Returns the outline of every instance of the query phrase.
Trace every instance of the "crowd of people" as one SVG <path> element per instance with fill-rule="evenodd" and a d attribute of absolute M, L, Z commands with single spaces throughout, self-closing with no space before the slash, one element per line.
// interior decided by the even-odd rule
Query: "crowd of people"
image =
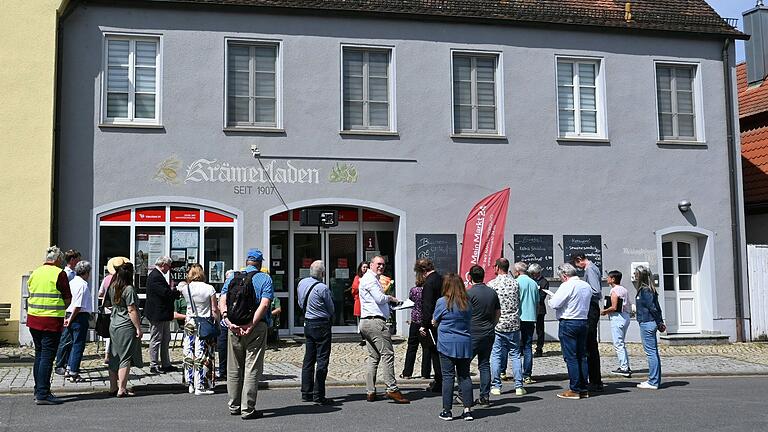
<path fill-rule="evenodd" d="M 558 336 L 569 379 L 568 389 L 556 395 L 565 399 L 579 399 L 604 391 L 597 348 L 597 329 L 600 315 L 608 315 L 618 362 L 617 375 L 632 377 L 625 340 L 631 314 L 636 314 L 649 367 L 648 380 L 638 384 L 639 389 L 658 389 L 661 383 L 661 370 L 655 333 L 666 331 L 651 270 L 641 266 L 634 271 L 638 291 L 633 304 L 619 271 L 608 271 L 609 299 L 602 308 L 601 270 L 580 253 L 555 270 L 561 285 L 552 293 L 539 265 L 498 258 L 493 268 L 495 277 L 486 284 L 485 269 L 476 265 L 468 270 L 469 285 L 455 272 L 440 276 L 430 259 L 418 259 L 414 266 L 416 286 L 408 292 L 412 301 L 408 345 L 400 379 L 412 379 L 418 350 L 422 348 L 421 377 L 432 379 L 426 391 L 442 394 L 441 420 L 453 420 L 452 405 L 458 401 L 463 407 L 461 419 L 473 420 L 472 407 L 490 406 L 492 396 L 500 396 L 510 360 L 515 395 L 526 395 L 526 386 L 533 383 L 533 358 L 543 356 L 544 317 L 547 303 L 555 312 L 559 325 Z M 229 412 L 247 420 L 263 416 L 256 403 L 268 333 L 275 315 L 272 278 L 262 266 L 263 254 L 259 249 L 249 249 L 243 271 L 228 271 L 220 295 L 206 281 L 203 266 L 190 264 L 186 279 L 176 286 L 166 278 L 172 265 L 171 257 L 159 257 L 147 278 L 147 298 L 143 314 L 150 324 L 150 374 L 176 371 L 169 358 L 170 322 L 180 317 L 173 304 L 180 297 L 186 302 L 183 343 L 183 377 L 193 395 L 211 395 L 218 379 L 226 380 Z M 80 365 L 93 307 L 89 285 L 91 266 L 75 249 L 63 253 L 55 245 L 47 250 L 45 263 L 29 276 L 28 326 L 35 345 L 35 403 L 42 405 L 62 403 L 50 391 L 51 369 L 73 382 L 81 381 Z M 379 375 L 386 388 L 383 397 L 401 405 L 411 403 L 397 383 L 390 319 L 393 307 L 402 304 L 381 282 L 385 266 L 385 257 L 377 256 L 359 265 L 352 288 L 362 341 L 367 348 L 366 399 L 369 403 L 381 399 L 376 387 Z M 110 258 L 100 292 L 99 314 L 109 314 L 109 342 L 105 359 L 110 375 L 110 393 L 118 398 L 134 396 L 127 383 L 131 367 L 144 367 L 141 349 L 142 330 L 133 264 L 125 257 Z M 320 260 L 312 262 L 308 276 L 298 282 L 297 301 L 304 321 L 305 349 L 301 378 L 301 401 L 333 406 L 334 401 L 326 397 L 325 384 L 330 360 L 334 301 L 325 279 L 326 265 Z M 479 398 L 474 398 L 469 364 L 477 357 L 479 376 Z M 577 267 L 584 271 L 584 278 L 579 278 Z M 219 368 L 214 367 L 218 350 Z"/>

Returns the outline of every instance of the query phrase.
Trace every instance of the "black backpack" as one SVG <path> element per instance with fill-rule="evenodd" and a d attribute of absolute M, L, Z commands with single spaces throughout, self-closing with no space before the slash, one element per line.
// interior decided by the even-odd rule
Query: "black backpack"
<path fill-rule="evenodd" d="M 243 325 L 252 322 L 255 313 L 258 307 L 258 303 L 252 280 L 254 276 L 259 270 L 248 272 L 236 272 L 229 284 L 226 296 L 227 308 L 227 317 L 230 322 L 237 325 Z"/>

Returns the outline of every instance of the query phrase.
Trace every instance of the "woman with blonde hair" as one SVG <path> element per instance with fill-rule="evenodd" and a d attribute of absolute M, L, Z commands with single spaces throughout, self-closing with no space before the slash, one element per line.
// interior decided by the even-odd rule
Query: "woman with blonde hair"
<path fill-rule="evenodd" d="M 219 320 L 219 311 L 214 287 L 204 282 L 206 277 L 203 267 L 196 263 L 190 266 L 187 275 L 186 281 L 179 284 L 178 288 L 187 304 L 187 310 L 184 328 L 183 350 L 184 360 L 184 373 L 189 386 L 189 393 L 197 395 L 209 395 L 214 393 L 213 389 L 215 385 L 214 363 L 215 339 L 203 339 L 198 336 L 198 324 L 195 318 L 202 318 Z"/>
<path fill-rule="evenodd" d="M 663 332 L 667 330 L 663 321 L 661 309 L 658 300 L 658 294 L 650 270 L 644 266 L 638 266 L 635 271 L 635 278 L 638 283 L 636 302 L 636 312 L 644 350 L 646 354 L 649 366 L 648 380 L 637 385 L 638 388 L 653 390 L 657 390 L 661 383 L 661 364 L 658 349 L 656 331 Z"/>
<path fill-rule="evenodd" d="M 438 417 L 443 420 L 453 420 L 451 410 L 453 399 L 454 379 L 457 375 L 461 399 L 464 405 L 463 420 L 473 420 L 471 409 L 473 398 L 472 382 L 470 376 L 470 364 L 473 354 L 470 328 L 472 316 L 472 308 L 467 295 L 465 286 L 461 277 L 454 273 L 448 273 L 443 280 L 442 292 L 443 296 L 437 300 L 432 320 L 433 326 L 438 326 L 438 335 L 437 349 L 439 353 L 442 376 L 442 411 Z"/>
<path fill-rule="evenodd" d="M 109 330 L 111 342 L 109 352 L 110 393 L 119 397 L 135 396 L 127 387 L 127 381 L 131 367 L 143 367 L 141 347 L 142 330 L 138 310 L 138 296 L 132 285 L 134 270 L 133 263 L 126 262 L 118 267 L 107 291 L 106 302 L 111 304 L 112 310 Z"/>

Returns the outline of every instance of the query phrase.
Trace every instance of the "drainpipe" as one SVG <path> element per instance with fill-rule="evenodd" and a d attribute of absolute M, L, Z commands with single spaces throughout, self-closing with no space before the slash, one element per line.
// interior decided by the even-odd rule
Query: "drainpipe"
<path fill-rule="evenodd" d="M 736 339 L 739 343 L 744 341 L 743 285 L 742 273 L 741 246 L 740 213 L 738 193 L 738 184 L 739 174 L 736 170 L 736 152 L 740 150 L 736 148 L 733 106 L 732 78 L 729 64 L 730 60 L 728 52 L 732 39 L 725 39 L 722 51 L 722 59 L 726 97 L 726 113 L 728 158 L 729 166 L 729 177 L 731 214 L 732 243 L 734 262 L 734 300 L 736 317 Z"/>

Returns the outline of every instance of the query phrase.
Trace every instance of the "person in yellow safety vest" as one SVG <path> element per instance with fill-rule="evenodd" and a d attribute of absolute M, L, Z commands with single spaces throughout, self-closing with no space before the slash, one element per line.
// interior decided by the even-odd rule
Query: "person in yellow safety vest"
<path fill-rule="evenodd" d="M 33 368 L 33 372 L 35 383 L 35 404 L 40 405 L 58 405 L 62 401 L 50 393 L 51 374 L 63 327 L 66 309 L 72 299 L 67 275 L 62 269 L 64 255 L 58 247 L 52 246 L 46 250 L 45 263 L 32 272 L 28 281 L 29 297 L 27 303 L 27 325 L 32 336 L 35 348 L 35 358 Z"/>

